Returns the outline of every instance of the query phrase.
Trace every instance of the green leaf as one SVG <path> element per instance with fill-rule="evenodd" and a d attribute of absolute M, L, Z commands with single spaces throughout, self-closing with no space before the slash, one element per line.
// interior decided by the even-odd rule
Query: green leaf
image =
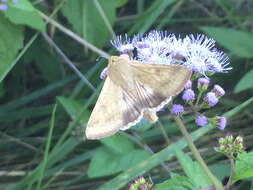
<path fill-rule="evenodd" d="M 104 46 L 105 42 L 108 41 L 109 35 L 109 30 L 108 30 L 93 1 L 87 0 L 88 1 L 78 0 L 72 0 L 70 1 L 66 1 L 62 9 L 63 14 L 68 20 L 72 25 L 74 30 L 81 36 L 86 40 L 92 44 L 100 48 Z M 116 0 L 98 0 L 98 1 L 111 25 L 113 25 L 115 18 L 116 7 L 118 3 Z"/>
<path fill-rule="evenodd" d="M 244 90 L 251 88 L 253 88 L 253 84 L 252 80 L 253 76 L 253 69 L 251 70 L 243 76 L 240 80 L 236 85 L 234 89 L 234 93 L 238 93 Z"/>
<path fill-rule="evenodd" d="M 238 159 L 235 164 L 235 172 L 233 178 L 233 183 L 241 179 L 245 179 L 251 177 L 253 177 L 253 152 L 249 152 L 251 153 L 243 153 L 238 155 Z"/>
<path fill-rule="evenodd" d="M 82 105 L 78 102 L 69 98 L 65 98 L 65 97 L 58 96 L 57 99 L 69 115 L 72 119 L 75 119 L 78 114 L 79 114 L 82 109 Z M 81 123 L 86 123 L 88 120 L 89 115 L 89 111 L 87 110 L 88 111 L 84 111 L 83 115 L 81 117 Z"/>
<path fill-rule="evenodd" d="M 224 164 L 216 164 L 209 166 L 210 169 L 213 174 L 221 181 L 227 176 L 229 176 L 230 172 L 230 165 L 228 164 L 222 163 Z"/>
<path fill-rule="evenodd" d="M 191 180 L 195 185 L 195 186 L 199 188 L 200 187 L 204 187 L 212 185 L 212 184 L 209 180 L 209 179 L 204 172 L 198 163 L 191 160 L 191 158 L 185 154 L 180 150 L 177 150 L 176 153 L 177 159 L 178 159 L 186 174 Z"/>
<path fill-rule="evenodd" d="M 196 189 L 196 185 L 195 187 L 192 182 L 189 178 L 179 175 L 180 174 L 171 173 L 171 178 L 168 180 L 167 180 L 160 184 L 157 184 L 155 187 L 156 190 L 189 190 Z"/>
<path fill-rule="evenodd" d="M 101 139 L 100 142 L 101 142 L 107 147 L 112 150 L 116 153 L 120 154 L 124 154 L 133 150 L 134 148 L 134 147 L 133 143 L 126 138 L 126 137 L 121 134 L 118 133 L 110 137 Z"/>
<path fill-rule="evenodd" d="M 200 29 L 211 36 L 219 43 L 228 49 L 236 55 L 246 58 L 252 58 L 253 56 L 253 38 L 252 34 L 245 32 L 228 28 L 220 27 L 200 27 Z"/>
<path fill-rule="evenodd" d="M 37 11 L 28 0 L 19 0 L 17 4 L 11 3 L 8 4 L 8 8 L 6 12 L 5 13 L 6 17 L 12 22 L 16 24 L 21 24 L 29 26 L 33 28 L 42 32 L 44 32 L 46 31 L 46 27 L 45 23 L 42 18 Z"/>
<path fill-rule="evenodd" d="M 32 45 L 30 49 L 25 53 L 24 58 L 25 62 L 29 63 L 33 61 L 37 66 L 38 70 L 42 73 L 44 78 L 49 82 L 56 82 L 63 78 L 63 65 L 58 58 L 58 57 L 53 54 L 48 47 L 48 44 L 44 42 L 46 41 L 40 40 L 36 40 Z"/>
<path fill-rule="evenodd" d="M 19 49 L 22 48 L 24 36 L 23 35 L 23 27 L 14 25 L 5 18 L 0 14 L 0 64 L 0 83 L 8 73 L 13 67 L 15 65 L 15 61 L 14 61 Z"/>
<path fill-rule="evenodd" d="M 126 154 L 117 154 L 113 152 L 111 152 L 108 148 L 103 146 L 98 149 L 97 150 L 93 158 L 92 159 L 88 169 L 88 175 L 90 178 L 106 176 L 114 174 L 127 169 L 136 165 L 142 161 L 143 160 L 149 157 L 149 155 L 146 151 L 137 149 L 127 152 L 124 153 Z"/>

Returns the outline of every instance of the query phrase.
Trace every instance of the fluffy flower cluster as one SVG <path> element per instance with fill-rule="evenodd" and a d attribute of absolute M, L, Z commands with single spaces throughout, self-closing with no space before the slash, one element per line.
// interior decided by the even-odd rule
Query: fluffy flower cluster
<path fill-rule="evenodd" d="M 210 80 L 206 78 L 200 78 L 197 80 L 197 84 L 198 94 L 196 99 L 195 97 L 195 93 L 193 89 L 192 88 L 192 83 L 190 80 L 186 83 L 184 87 L 185 89 L 182 95 L 182 99 L 184 100 L 185 104 L 189 106 L 190 110 L 196 113 L 196 117 L 195 121 L 197 125 L 202 127 L 210 123 L 217 127 L 218 129 L 223 130 L 225 129 L 226 125 L 227 122 L 225 117 L 223 116 L 217 116 L 210 118 L 208 118 L 204 115 L 198 112 L 202 109 L 205 109 L 210 108 L 214 106 L 218 103 L 220 97 L 224 96 L 225 92 L 222 87 L 216 84 L 211 91 L 207 92 L 209 83 L 210 83 Z M 184 110 L 185 110 L 183 106 L 184 105 L 177 104 L 173 104 L 170 111 L 172 115 L 178 115 L 183 114 Z"/>
<path fill-rule="evenodd" d="M 8 3 L 12 3 L 11 2 L 15 4 L 18 3 L 18 0 L 0 0 L 0 11 L 6 11 L 8 8 Z"/>
<path fill-rule="evenodd" d="M 144 63 L 167 64 L 178 64 L 183 65 L 187 67 L 193 71 L 201 74 L 205 76 L 211 73 L 222 73 L 226 72 L 230 70 L 228 58 L 225 53 L 215 48 L 215 41 L 211 38 L 206 37 L 205 35 L 199 34 L 195 37 L 194 35 L 189 35 L 184 38 L 177 37 L 173 34 L 168 34 L 165 32 L 153 31 L 143 36 L 137 35 L 130 39 L 125 35 L 124 41 L 120 35 L 116 39 L 111 41 L 112 45 L 118 50 L 120 54 L 129 54 L 131 59 L 136 59 Z M 135 48 L 137 53 L 135 58 L 133 52 Z"/>

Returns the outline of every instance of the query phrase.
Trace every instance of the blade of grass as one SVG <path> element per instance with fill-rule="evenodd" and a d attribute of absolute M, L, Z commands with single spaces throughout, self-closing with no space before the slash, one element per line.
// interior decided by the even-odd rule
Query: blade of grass
<path fill-rule="evenodd" d="M 43 161 L 42 162 L 42 166 L 40 168 L 39 173 L 39 177 L 37 185 L 36 190 L 40 190 L 41 183 L 43 178 L 44 173 L 47 163 L 48 159 L 48 155 L 51 142 L 51 140 L 53 132 L 54 124 L 55 120 L 55 116 L 57 105 L 56 103 L 53 109 L 51 120 L 50 126 L 47 139 L 46 143 L 46 147 L 44 153 Z"/>

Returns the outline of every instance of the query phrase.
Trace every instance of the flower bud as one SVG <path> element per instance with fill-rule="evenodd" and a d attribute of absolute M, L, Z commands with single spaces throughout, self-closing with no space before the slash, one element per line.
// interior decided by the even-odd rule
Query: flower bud
<path fill-rule="evenodd" d="M 212 91 L 215 93 L 218 98 L 224 96 L 225 95 L 225 91 L 224 90 L 221 86 L 217 85 L 214 85 L 214 87 Z"/>
<path fill-rule="evenodd" d="M 204 115 L 200 115 L 198 116 L 197 116 L 195 121 L 197 125 L 202 127 L 206 125 L 208 123 L 207 119 Z"/>
<path fill-rule="evenodd" d="M 193 90 L 192 89 L 189 89 L 185 90 L 182 96 L 182 99 L 187 102 L 191 101 L 195 99 L 195 94 Z"/>
<path fill-rule="evenodd" d="M 184 112 L 184 107 L 182 105 L 178 104 L 173 104 L 171 108 L 170 113 L 174 115 L 178 115 Z"/>
<path fill-rule="evenodd" d="M 215 93 L 211 92 L 208 92 L 205 97 L 205 102 L 211 107 L 215 106 L 218 102 L 218 98 L 216 97 Z"/>
<path fill-rule="evenodd" d="M 206 91 L 210 82 L 210 80 L 206 78 L 199 78 L 197 82 L 197 84 L 199 91 L 203 91 L 202 92 Z"/>
<path fill-rule="evenodd" d="M 193 81 L 189 80 L 185 83 L 184 87 L 185 91 L 187 89 L 191 89 L 192 87 L 192 82 Z"/>

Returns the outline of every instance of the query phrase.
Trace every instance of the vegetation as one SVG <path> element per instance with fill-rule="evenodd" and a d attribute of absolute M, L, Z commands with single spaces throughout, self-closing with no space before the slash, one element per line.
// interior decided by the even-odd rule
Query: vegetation
<path fill-rule="evenodd" d="M 253 90 L 253 69 L 252 65 L 253 51 L 252 17 L 253 3 L 249 0 L 204 1 L 188 0 L 136 0 L 20 0 L 0 0 L 0 150 L 0 189 L 11 190 L 40 190 L 45 189 L 64 190 L 95 189 L 106 190 L 129 189 L 127 184 L 136 179 L 132 184 L 138 184 L 138 188 L 146 184 L 145 188 L 161 190 L 170 189 L 211 189 L 213 184 L 197 163 L 179 129 L 180 122 L 177 117 L 175 121 L 168 109 L 158 113 L 159 121 L 153 125 L 147 122 L 105 139 L 91 141 L 86 139 L 84 133 L 86 124 L 103 84 L 99 76 L 102 70 L 106 67 L 108 56 L 118 54 L 110 42 L 117 35 L 146 33 L 152 30 L 160 30 L 180 36 L 202 33 L 216 40 L 217 46 L 228 54 L 230 65 L 234 68 L 226 73 L 212 75 L 211 86 L 218 83 L 225 89 L 226 93 L 215 107 L 205 111 L 206 115 L 217 116 L 224 115 L 227 119 L 225 131 L 220 131 L 211 124 L 200 127 L 196 125 L 194 116 L 183 115 L 184 123 L 201 155 L 216 178 L 228 189 L 249 190 L 253 188 L 253 155 L 252 150 Z M 230 142 L 234 144 L 232 153 L 223 149 L 223 145 L 227 147 Z M 245 152 L 238 146 L 238 142 L 244 142 Z M 218 137 L 223 137 L 217 148 Z M 152 181 L 154 187 L 149 187 Z M 72 63 L 77 69 L 73 68 Z"/>

